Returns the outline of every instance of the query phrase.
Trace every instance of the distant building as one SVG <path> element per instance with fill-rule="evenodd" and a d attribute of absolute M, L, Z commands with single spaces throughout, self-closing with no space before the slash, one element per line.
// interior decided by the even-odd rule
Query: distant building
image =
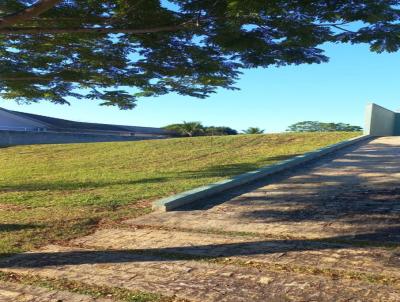
<path fill-rule="evenodd" d="M 169 132 L 161 128 L 130 126 L 79 122 L 68 120 L 21 112 L 13 111 L 0 108 L 0 130 L 15 131 L 48 132 L 65 132 L 87 134 L 109 135 L 130 136 L 155 136 L 159 137 L 165 136 L 169 136 Z"/>
<path fill-rule="evenodd" d="M 0 108 L 0 146 L 15 145 L 38 144 L 48 144 L 96 142 L 129 141 L 148 139 L 156 139 L 171 137 L 171 132 L 160 128 L 118 125 L 79 122 L 68 120 L 21 112 L 13 111 Z"/>

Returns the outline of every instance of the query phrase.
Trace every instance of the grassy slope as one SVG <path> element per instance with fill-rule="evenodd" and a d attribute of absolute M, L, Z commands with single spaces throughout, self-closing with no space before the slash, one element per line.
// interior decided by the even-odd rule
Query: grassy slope
<path fill-rule="evenodd" d="M 149 211 L 150 201 L 251 170 L 271 163 L 352 137 L 360 133 L 307 133 L 301 134 L 251 135 L 216 137 L 206 137 L 134 142 L 85 144 L 21 146 L 0 149 L 0 255 L 27 250 L 39 245 L 53 241 L 67 239 L 85 234 L 100 223 L 109 223 L 127 217 L 144 214 Z"/>

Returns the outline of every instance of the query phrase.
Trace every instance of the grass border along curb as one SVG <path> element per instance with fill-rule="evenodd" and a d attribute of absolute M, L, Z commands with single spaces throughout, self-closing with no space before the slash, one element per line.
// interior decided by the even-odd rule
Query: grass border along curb
<path fill-rule="evenodd" d="M 200 187 L 158 200 L 154 202 L 152 206 L 153 210 L 166 212 L 174 209 L 222 192 L 260 179 L 289 169 L 311 161 L 362 141 L 372 137 L 369 135 L 363 135 L 354 138 L 303 154 L 281 162 L 263 167 L 257 170 L 238 175 L 232 178 L 224 180 L 205 186 Z"/>

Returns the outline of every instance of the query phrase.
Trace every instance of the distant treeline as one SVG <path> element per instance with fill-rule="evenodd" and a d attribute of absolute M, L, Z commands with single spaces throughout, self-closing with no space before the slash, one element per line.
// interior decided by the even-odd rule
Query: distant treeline
<path fill-rule="evenodd" d="M 358 126 L 354 126 L 349 124 L 341 123 L 327 123 L 315 121 L 302 121 L 304 122 L 299 122 L 292 125 L 288 127 L 287 131 L 294 132 L 332 132 L 336 131 L 355 132 L 362 131 L 362 127 Z"/>
<path fill-rule="evenodd" d="M 172 132 L 175 136 L 182 137 L 207 136 L 236 135 L 240 133 L 236 130 L 225 126 L 205 126 L 200 122 L 182 122 L 184 123 L 173 124 L 163 127 L 163 128 Z M 362 131 L 361 127 L 343 123 L 326 123 L 315 121 L 302 121 L 294 124 L 288 127 L 287 131 L 294 132 L 325 132 L 342 131 L 351 132 Z M 260 134 L 264 133 L 264 130 L 257 127 L 250 127 L 247 129 L 240 132 L 244 134 Z"/>

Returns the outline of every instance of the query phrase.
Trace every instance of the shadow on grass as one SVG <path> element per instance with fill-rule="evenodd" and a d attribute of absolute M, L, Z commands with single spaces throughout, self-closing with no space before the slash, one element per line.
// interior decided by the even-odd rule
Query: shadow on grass
<path fill-rule="evenodd" d="M 45 182 L 23 183 L 24 184 L 6 185 L 0 186 L 0 191 L 7 192 L 37 191 L 46 191 L 55 190 L 55 191 L 87 189 L 92 188 L 98 188 L 107 187 L 115 185 L 131 185 L 140 184 L 157 183 L 164 182 L 168 179 L 161 177 L 157 177 L 153 178 L 141 179 L 135 180 L 115 181 L 105 182 L 99 181 L 73 182 L 63 181 Z"/>
<path fill-rule="evenodd" d="M 119 185 L 136 185 L 156 183 L 163 183 L 178 179 L 196 179 L 218 177 L 231 177 L 243 173 L 255 170 L 269 163 L 288 159 L 299 154 L 294 154 L 292 155 L 285 155 L 266 158 L 253 163 L 243 163 L 219 165 L 215 165 L 207 168 L 194 171 L 185 171 L 177 172 L 173 175 L 165 173 L 166 176 L 131 180 L 111 181 L 61 181 L 43 182 L 39 181 L 31 183 L 24 183 L 9 185 L 0 185 L 0 191 L 7 192 L 53 191 L 54 190 L 62 191 L 67 190 L 73 190 L 108 187 Z"/>
<path fill-rule="evenodd" d="M 0 253 L 0 262 L 1 260 L 1 259 L 6 258 L 12 257 L 13 256 L 18 254 L 16 253 Z"/>
<path fill-rule="evenodd" d="M 285 155 L 270 157 L 266 157 L 255 162 L 251 163 L 240 163 L 230 164 L 216 165 L 203 169 L 194 171 L 192 170 L 180 172 L 179 178 L 198 178 L 221 177 L 232 177 L 244 173 L 256 170 L 262 167 L 273 164 L 277 162 L 289 159 L 301 154 L 292 154 L 290 155 Z"/>
<path fill-rule="evenodd" d="M 32 224 L 0 224 L 0 233 L 4 232 L 21 231 L 19 230 L 33 229 L 40 228 L 43 226 Z"/>

